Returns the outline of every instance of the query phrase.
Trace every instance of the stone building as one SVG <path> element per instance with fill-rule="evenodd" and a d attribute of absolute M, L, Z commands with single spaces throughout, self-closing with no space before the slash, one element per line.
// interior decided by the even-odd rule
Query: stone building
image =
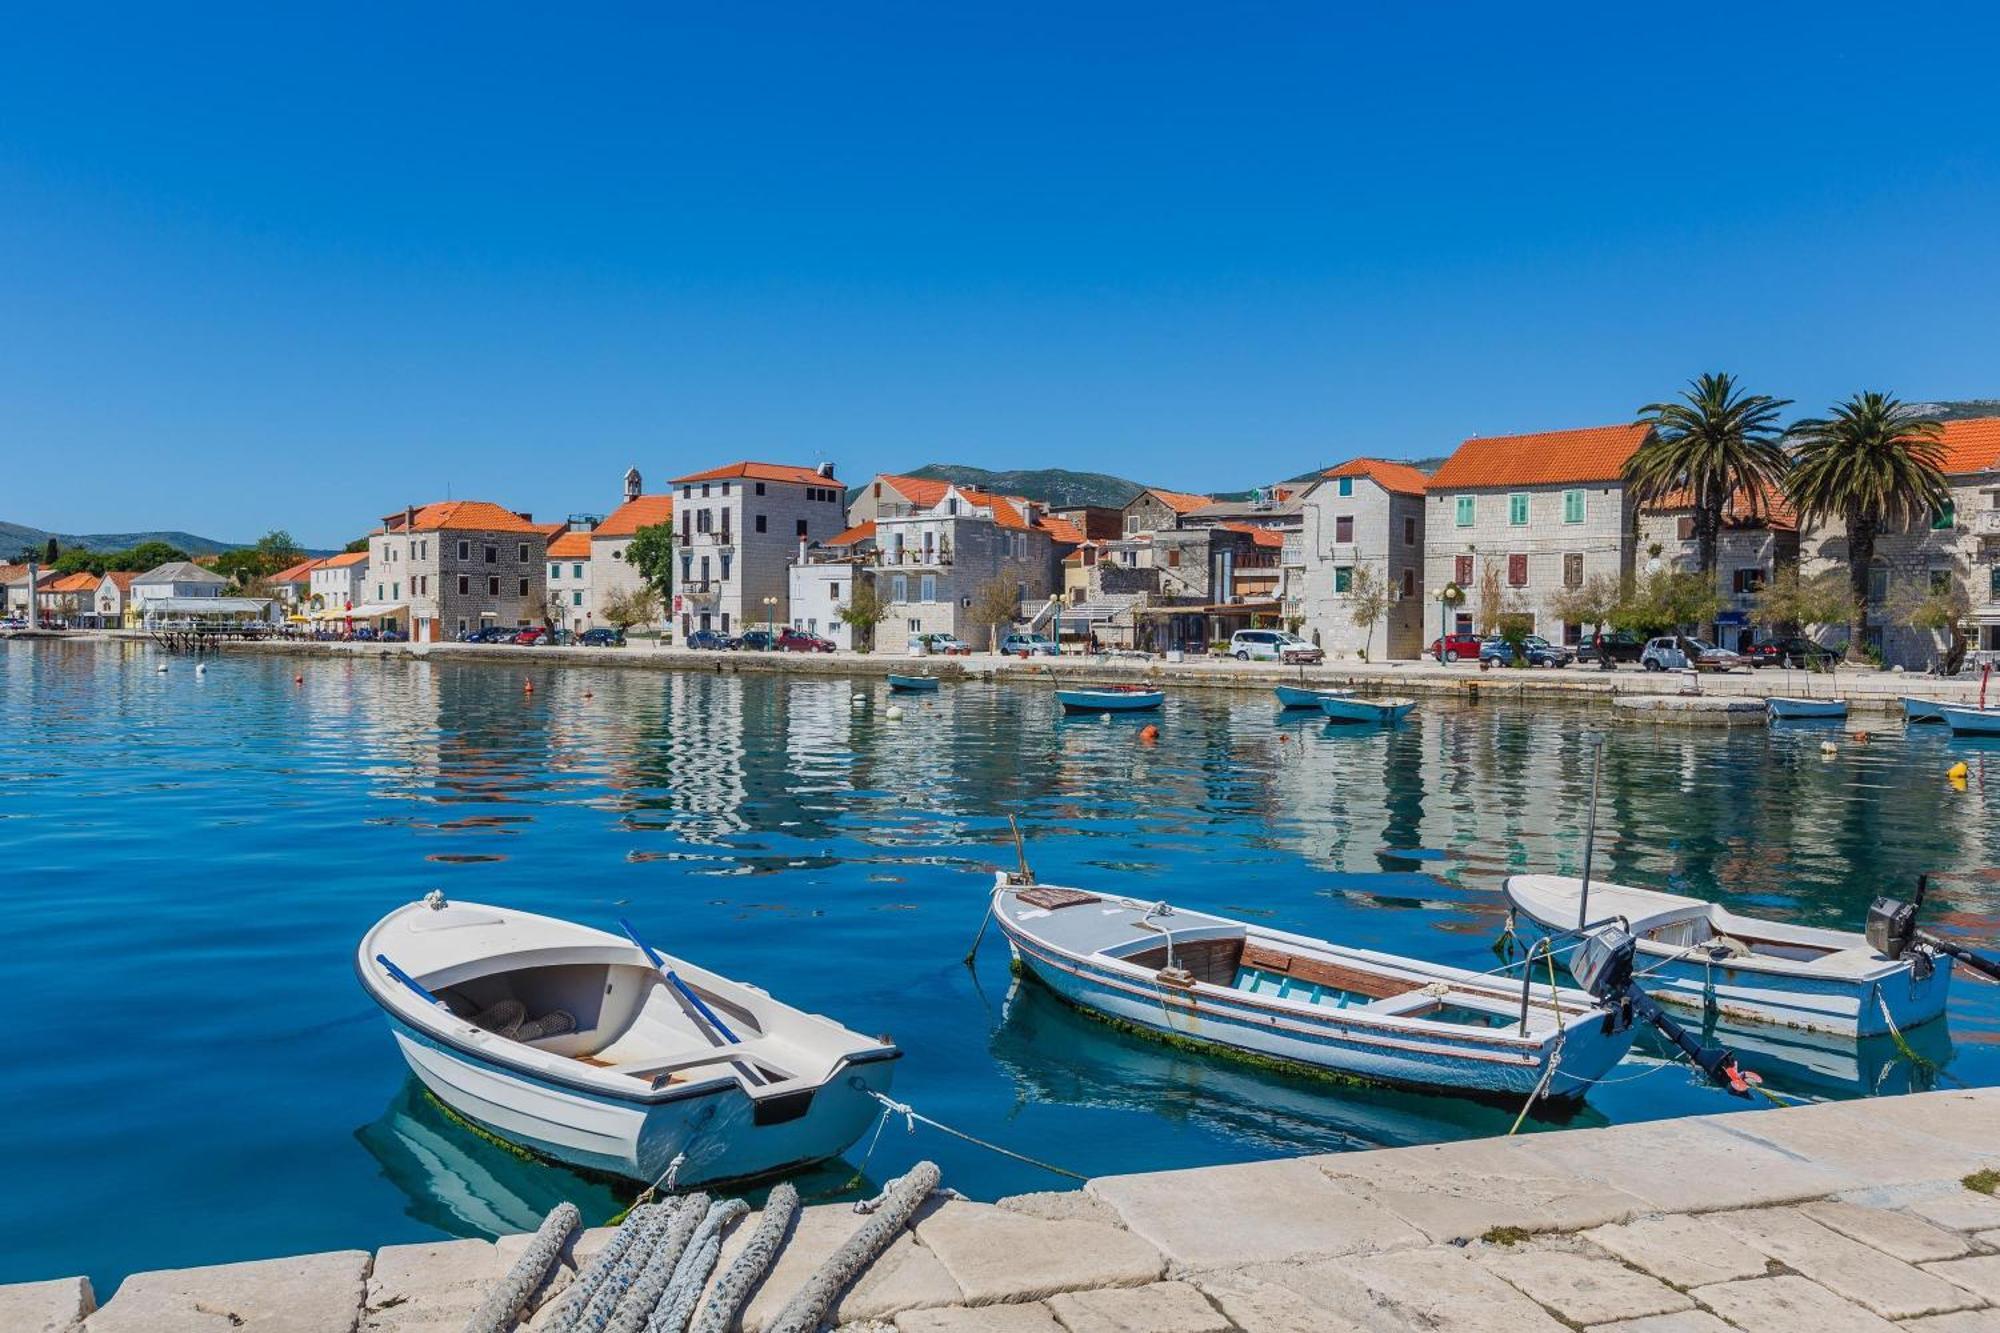
<path fill-rule="evenodd" d="M 1456 632 L 1473 632 L 1496 611 L 1526 615 L 1535 632 L 1555 642 L 1580 643 L 1583 628 L 1563 621 L 1551 605 L 1553 598 L 1601 573 L 1621 582 L 1634 572 L 1634 509 L 1621 478 L 1625 462 L 1651 433 L 1647 426 L 1627 424 L 1466 440 L 1428 480 L 1423 537 L 1425 600 L 1441 609 L 1427 615 L 1426 643 L 1444 622 Z M 1437 599 L 1448 584 L 1463 590 L 1464 600 L 1452 608 Z"/>
<path fill-rule="evenodd" d="M 745 461 L 675 478 L 672 515 L 679 559 L 674 588 L 674 614 L 682 637 L 702 628 L 731 634 L 752 626 L 790 623 L 790 568 L 813 542 L 832 537 L 847 527 L 844 491 L 830 462 L 811 467 Z"/>
<path fill-rule="evenodd" d="M 624 501 L 589 532 L 589 603 L 595 625 L 609 624 L 604 611 L 613 598 L 637 592 L 646 582 L 645 574 L 629 562 L 628 554 L 633 538 L 643 529 L 673 523 L 675 497 L 670 493 L 643 495 L 640 473 L 632 468 L 624 478 Z M 665 620 L 667 612 L 663 605 L 660 618 Z"/>
<path fill-rule="evenodd" d="M 870 632 L 859 631 L 842 620 L 841 613 L 851 600 L 857 584 L 875 579 L 875 523 L 868 520 L 809 547 L 805 561 L 792 564 L 789 572 L 791 625 L 830 639 L 840 651 L 868 648 Z"/>
<path fill-rule="evenodd" d="M 1122 532 L 1126 537 L 1179 527 L 1181 518 L 1211 503 L 1210 497 L 1155 488 L 1147 488 L 1121 508 Z"/>
<path fill-rule="evenodd" d="M 1716 585 L 1725 605 L 1714 626 L 1720 646 L 1741 651 L 1760 638 L 1777 632 L 1777 627 L 1760 623 L 1756 610 L 1757 595 L 1782 568 L 1800 563 L 1800 539 L 1797 519 L 1789 501 L 1775 492 L 1759 499 L 1740 491 L 1727 502 L 1717 542 Z M 1694 571 L 1699 559 L 1691 497 L 1683 493 L 1644 507 L 1639 514 L 1635 572 L 1642 576 L 1662 567 Z"/>
<path fill-rule="evenodd" d="M 368 553 L 363 551 L 342 553 L 320 560 L 310 574 L 307 605 L 316 613 L 348 610 L 365 602 L 368 567 Z"/>
<path fill-rule="evenodd" d="M 1287 618 L 1301 622 L 1300 633 L 1320 644 L 1331 657 L 1354 657 L 1366 650 L 1376 661 L 1419 658 L 1425 645 L 1424 544 L 1428 475 L 1404 463 L 1361 457 L 1329 470 L 1301 499 L 1302 524 L 1295 539 L 1294 573 L 1285 586 Z M 1389 597 L 1387 613 L 1370 627 L 1355 624 L 1354 592 L 1371 581 Z"/>
<path fill-rule="evenodd" d="M 550 539 L 546 548 L 547 571 L 548 619 L 562 629 L 577 635 L 593 626 L 598 605 L 593 595 L 592 532 L 587 529 L 570 529 Z"/>
<path fill-rule="evenodd" d="M 1015 608 L 1027 617 L 1059 587 L 1060 558 L 1080 542 L 1080 534 L 1067 522 L 1050 517 L 1041 506 L 1017 497 L 998 496 L 967 487 L 948 486 L 928 504 L 882 502 L 874 519 L 878 590 L 890 605 L 891 614 L 875 633 L 877 651 L 902 652 L 913 636 L 946 632 L 978 647 L 984 647 L 992 627 L 979 622 L 979 594 L 997 579 L 1013 584 Z"/>
<path fill-rule="evenodd" d="M 414 642 L 450 641 L 480 627 L 544 624 L 547 610 L 545 561 L 550 527 L 534 523 L 530 514 L 514 512 L 490 501 L 442 501 L 388 515 L 370 539 L 366 592 L 369 598 L 356 615 L 407 632 Z"/>

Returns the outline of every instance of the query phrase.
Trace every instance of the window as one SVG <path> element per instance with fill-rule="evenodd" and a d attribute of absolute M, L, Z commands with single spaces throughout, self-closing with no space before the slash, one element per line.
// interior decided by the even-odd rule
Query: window
<path fill-rule="evenodd" d="M 1989 600 L 2000 601 L 2000 564 L 1996 564 L 1990 568 L 1989 581 Z"/>
<path fill-rule="evenodd" d="M 1951 587 L 1952 575 L 1948 568 L 1931 568 L 1929 572 L 1929 591 L 1934 594 L 1948 593 Z"/>
<path fill-rule="evenodd" d="M 549 567 L 549 577 L 551 581 L 559 581 L 561 577 L 561 566 L 557 563 L 552 563 Z"/>
<path fill-rule="evenodd" d="M 1343 594 L 1351 591 L 1353 571 L 1351 566 L 1337 566 L 1334 570 L 1333 586 L 1335 594 Z"/>
<path fill-rule="evenodd" d="M 759 481 L 754 484 L 754 494 L 758 496 L 762 496 L 766 494 L 766 487 L 764 482 Z M 879 485 L 877 489 L 879 495 Z"/>
<path fill-rule="evenodd" d="M 578 579 L 582 579 L 584 567 L 581 562 L 572 564 L 572 577 Z M 613 559 L 620 558 L 621 551 L 613 550 Z"/>
<path fill-rule="evenodd" d="M 1585 497 L 1583 489 L 1570 489 L 1563 492 L 1563 521 L 1567 524 L 1579 524 L 1585 521 Z"/>
<path fill-rule="evenodd" d="M 711 560 L 709 556 L 705 555 L 701 557 L 701 581 L 705 584 L 710 580 L 711 574 Z"/>
<path fill-rule="evenodd" d="M 1766 571 L 1761 568 L 1736 568 L 1732 573 L 1732 591 L 1739 595 L 1754 593 L 1762 589 L 1766 582 Z"/>
<path fill-rule="evenodd" d="M 579 607 L 583 606 L 583 596 L 580 590 L 572 591 L 572 606 Z"/>
<path fill-rule="evenodd" d="M 959 500 L 955 497 L 947 500 L 947 511 L 949 515 L 954 516 L 958 515 L 959 511 Z"/>
<path fill-rule="evenodd" d="M 1169 567 L 1178 567 L 1181 562 L 1181 551 L 1178 547 L 1168 548 L 1166 555 L 1166 562 Z"/>
<path fill-rule="evenodd" d="M 908 633 L 914 635 L 922 632 L 922 620 L 915 618 L 911 618 L 906 622 Z"/>
<path fill-rule="evenodd" d="M 527 563 L 531 560 L 530 552 L 530 548 L 528 543 L 525 542 L 517 544 L 517 563 Z"/>
<path fill-rule="evenodd" d="M 1867 598 L 1871 602 L 1886 601 L 1888 591 L 1889 573 L 1887 566 L 1877 561 L 1869 570 Z"/>
<path fill-rule="evenodd" d="M 765 533 L 767 530 L 767 515 L 759 514 L 754 517 L 754 530 L 758 533 Z"/>
<path fill-rule="evenodd" d="M 937 600 L 937 586 L 936 575 L 926 574 L 921 577 L 920 584 L 920 600 L 924 602 L 933 602 Z"/>
<path fill-rule="evenodd" d="M 500 582 L 498 576 L 489 576 L 489 596 L 498 596 L 500 589 L 499 584 Z"/>
<path fill-rule="evenodd" d="M 1952 501 L 1948 500 L 1933 514 L 1931 525 L 1932 530 L 1949 530 L 1955 525 L 1955 507 Z"/>
<path fill-rule="evenodd" d="M 492 564 L 497 562 L 497 546 L 490 544 L 486 544 L 483 549 L 484 563 Z"/>
<path fill-rule="evenodd" d="M 732 552 L 724 551 L 719 554 L 720 568 L 720 577 L 724 582 L 730 578 L 733 559 Z"/>
<path fill-rule="evenodd" d="M 1136 533 L 1139 529 L 1139 517 L 1135 514 L 1125 515 L 1124 526 L 1125 531 L 1129 534 Z"/>
<path fill-rule="evenodd" d="M 1469 527 L 1474 524 L 1475 514 L 1475 497 L 1468 495 L 1456 496 L 1455 507 L 1455 527 Z"/>
<path fill-rule="evenodd" d="M 1695 540 L 1695 520 L 1687 515 L 1676 519 L 1676 536 L 1678 541 L 1685 542 Z"/>
<path fill-rule="evenodd" d="M 466 540 L 459 540 L 457 543 L 457 559 L 461 561 L 466 561 L 470 559 L 470 542 Z"/>
<path fill-rule="evenodd" d="M 1416 570 L 1411 567 L 1404 567 L 1401 574 L 1401 595 L 1405 598 L 1410 598 L 1416 596 Z"/>
<path fill-rule="evenodd" d="M 1529 497 L 1525 494 L 1516 493 L 1509 496 L 1509 525 L 1518 527 L 1527 525 L 1529 517 Z"/>
<path fill-rule="evenodd" d="M 522 578 L 518 580 L 518 596 L 525 597 L 529 595 L 529 591 L 530 581 L 526 578 Z"/>
<path fill-rule="evenodd" d="M 400 600 L 401 595 L 399 582 L 392 582 L 391 587 L 391 600 Z"/>
<path fill-rule="evenodd" d="M 828 584 L 829 597 L 831 601 L 838 603 L 840 599 L 840 585 L 836 580 Z"/>
<path fill-rule="evenodd" d="M 683 584 L 692 580 L 692 554 L 683 553 L 681 560 L 681 577 Z"/>
<path fill-rule="evenodd" d="M 469 576 L 460 575 L 457 581 L 457 592 L 461 595 L 469 595 Z"/>
<path fill-rule="evenodd" d="M 802 538 L 808 536 L 808 520 L 801 518 L 796 521 L 796 536 Z"/>
<path fill-rule="evenodd" d="M 1417 541 L 1415 518 L 1406 516 L 1403 525 L 1403 544 L 1407 546 L 1415 546 Z"/>
<path fill-rule="evenodd" d="M 458 633 L 461 638 L 465 635 L 468 629 L 468 620 L 464 617 L 459 617 L 457 623 Z"/>
<path fill-rule="evenodd" d="M 1474 573 L 1473 557 L 1469 555 L 1459 555 L 1454 558 L 1454 571 L 1453 580 L 1461 589 L 1469 587 L 1473 581 Z"/>
<path fill-rule="evenodd" d="M 1524 554 L 1510 554 L 1507 558 L 1507 583 L 1513 587 L 1525 587 L 1528 582 L 1528 557 Z"/>
<path fill-rule="evenodd" d="M 1563 557 L 1563 586 L 1567 589 L 1577 589 L 1582 587 L 1584 582 L 1584 557 L 1582 553 L 1565 553 Z"/>
<path fill-rule="evenodd" d="M 720 627 L 722 632 L 726 634 L 730 628 L 730 613 L 724 611 L 720 617 Z"/>
<path fill-rule="evenodd" d="M 720 494 L 725 497 L 731 494 L 731 483 L 727 481 L 723 481 L 720 487 Z"/>
<path fill-rule="evenodd" d="M 1354 520 L 1352 516 L 1336 516 L 1335 523 L 1335 541 L 1339 544 L 1351 544 L 1354 539 Z"/>
<path fill-rule="evenodd" d="M 701 496 L 704 498 L 709 498 L 711 494 L 711 488 L 709 483 L 704 482 L 701 486 Z"/>
<path fill-rule="evenodd" d="M 1337 496 L 1344 498 L 1351 497 L 1353 493 L 1353 477 L 1340 477 L 1337 483 Z"/>
<path fill-rule="evenodd" d="M 899 574 L 892 577 L 892 588 L 891 601 L 898 603 L 904 603 L 908 601 L 908 581 L 906 575 Z"/>

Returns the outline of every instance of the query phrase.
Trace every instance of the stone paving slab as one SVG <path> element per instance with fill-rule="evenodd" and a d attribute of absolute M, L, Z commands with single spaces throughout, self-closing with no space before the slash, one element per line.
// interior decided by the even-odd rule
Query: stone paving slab
<path fill-rule="evenodd" d="M 360 1326 L 362 1333 L 457 1333 L 508 1269 L 495 1245 L 480 1239 L 388 1246 L 377 1252 L 367 1282 L 364 1311 Z"/>
<path fill-rule="evenodd" d="M 1564 1328 L 1530 1299 L 1471 1260 L 1459 1248 L 1447 1247 L 1364 1256 L 1344 1261 L 1346 1272 L 1375 1298 L 1407 1316 L 1417 1329 L 1435 1329 L 1442 1333 L 1553 1333 Z"/>
<path fill-rule="evenodd" d="M 1339 1187 L 1308 1161 L 1281 1161 L 1102 1178 L 1089 1182 L 1089 1192 L 1115 1209 L 1128 1229 L 1154 1244 L 1180 1272 L 1425 1244 L 1425 1237 L 1413 1227 L 1352 1191 Z"/>
<path fill-rule="evenodd" d="M 1037 1303 L 968 1308 L 958 1307 L 906 1312 L 897 1316 L 894 1325 L 898 1333 L 1064 1333 L 1047 1307 Z"/>
<path fill-rule="evenodd" d="M 1472 1255 L 1481 1265 L 1569 1323 L 1586 1325 L 1694 1309 L 1694 1300 L 1654 1278 L 1615 1261 L 1557 1249 L 1528 1246 L 1502 1247 L 1488 1246 Z"/>
<path fill-rule="evenodd" d="M 1976 1232 L 2000 1228 L 2000 1199 L 1966 1189 L 1956 1178 L 1850 1191 L 1835 1196 L 1838 1200 L 1864 1206 L 1906 1211 L 1944 1228 L 1965 1232 Z"/>
<path fill-rule="evenodd" d="M 1969 1252 L 1972 1246 L 1961 1234 L 1943 1229 L 1910 1213 L 1871 1208 L 1834 1200 L 1820 1200 L 1801 1205 L 1799 1211 L 1824 1226 L 1912 1265 L 1962 1256 Z"/>
<path fill-rule="evenodd" d="M 1836 1171 L 1862 1185 L 1877 1186 L 1960 1177 L 1979 1166 L 1983 1155 L 1964 1143 L 1941 1138 L 1924 1131 L 1921 1123 L 1856 1114 L 1850 1108 L 1863 1103 L 1849 1102 L 1789 1108 L 1781 1114 L 1758 1113 L 1700 1117 L 1701 1121 L 1743 1136 L 1830 1171 Z M 1869 1105 L 1892 1099 L 1869 1099 Z"/>
<path fill-rule="evenodd" d="M 2000 1333 L 2000 1310 L 1985 1309 L 1922 1317 L 1895 1325 L 1903 1333 Z"/>
<path fill-rule="evenodd" d="M 1824 1227 L 1795 1208 L 1773 1208 L 1715 1215 L 1715 1223 L 1816 1283 L 1886 1318 L 1903 1318 L 1975 1307 L 1980 1301 L 1963 1288 Z"/>
<path fill-rule="evenodd" d="M 1662 1212 L 1705 1211 L 1795 1202 L 1832 1194 L 1860 1183 L 1852 1177 L 1743 1136 L 1709 1118 L 1648 1123 L 1540 1136 L 1537 1151 L 1563 1170 L 1622 1189 Z"/>
<path fill-rule="evenodd" d="M 1232 1333 L 1232 1325 L 1196 1287 L 1182 1282 L 1162 1282 L 1134 1288 L 1059 1294 L 1048 1299 L 1047 1306 L 1068 1333 Z"/>
<path fill-rule="evenodd" d="M 1766 1275 L 1770 1264 L 1769 1257 L 1702 1217 L 1684 1214 L 1643 1217 L 1628 1223 L 1584 1231 L 1581 1237 L 1627 1262 L 1674 1285 L 1686 1288 Z"/>
<path fill-rule="evenodd" d="M 2000 1254 L 1923 1264 L 1922 1268 L 1925 1272 L 1972 1292 L 1989 1302 L 2000 1305 Z"/>
<path fill-rule="evenodd" d="M 831 1312 L 836 1324 L 893 1319 L 910 1310 L 961 1304 L 964 1294 L 935 1255 L 907 1231 L 898 1236 L 849 1290 L 842 1294 Z M 743 1333 L 760 1333 L 815 1271 L 867 1220 L 848 1205 L 824 1205 L 802 1208 L 776 1260 L 743 1311 Z M 752 1214 L 740 1220 L 725 1237 L 710 1284 L 732 1264 L 755 1229 L 759 1215 Z"/>
<path fill-rule="evenodd" d="M 1648 1206 L 1627 1192 L 1594 1180 L 1579 1178 L 1536 1151 L 1534 1137 L 1480 1140 L 1362 1153 L 1327 1155 L 1314 1159 L 1329 1179 L 1409 1223 L 1435 1243 L 1476 1239 L 1496 1228 L 1517 1228 L 1528 1231 L 1567 1230 L 1622 1220 L 1643 1211 Z"/>
<path fill-rule="evenodd" d="M 1394 1312 L 1378 1305 L 1371 1295 L 1341 1272 L 1338 1260 L 1307 1263 L 1253 1266 L 1246 1269 L 1216 1270 L 1194 1278 L 1194 1282 L 1242 1333 L 1380 1333 L 1398 1328 Z"/>
<path fill-rule="evenodd" d="M 1144 1285 L 1165 1275 L 1166 1262 L 1154 1245 L 1126 1230 L 1096 1222 L 1032 1218 L 990 1205 L 954 1200 L 916 1219 L 916 1238 L 935 1255 L 961 1290 L 966 1305 L 1035 1300 L 1058 1292 Z"/>
<path fill-rule="evenodd" d="M 84 1322 L 87 1333 L 206 1333 L 241 1330 L 245 1333 L 353 1333 L 361 1310 L 371 1257 L 367 1251 L 346 1251 L 208 1267 L 135 1274 L 125 1279 L 111 1300 Z"/>
<path fill-rule="evenodd" d="M 68 1333 L 79 1326 L 84 1317 L 96 1309 L 93 1288 L 86 1277 L 60 1279 L 0 1286 L 0 1329 L 12 1333 Z"/>
<path fill-rule="evenodd" d="M 1823 1287 L 1800 1276 L 1783 1275 L 1698 1288 L 1691 1293 L 1698 1302 L 1740 1328 L 1757 1333 L 1893 1333 L 1898 1326 L 1843 1299 Z"/>
<path fill-rule="evenodd" d="M 1071 1190 L 1038 1192 L 1011 1196 L 997 1200 L 995 1206 L 1024 1215 L 1052 1220 L 1072 1220 L 1094 1222 L 1112 1226 L 1122 1226 L 1122 1222 L 1115 1210 L 1085 1190 Z"/>
<path fill-rule="evenodd" d="M 1588 1333 L 1737 1333 L 1736 1329 L 1709 1312 L 1700 1309 L 1620 1321 L 1592 1326 Z"/>

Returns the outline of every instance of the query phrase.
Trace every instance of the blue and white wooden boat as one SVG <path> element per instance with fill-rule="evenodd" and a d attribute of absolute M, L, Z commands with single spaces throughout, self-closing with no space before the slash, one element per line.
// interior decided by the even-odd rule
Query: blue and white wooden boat
<path fill-rule="evenodd" d="M 2000 707 L 1987 708 L 1940 703 L 1938 707 L 1939 716 L 1950 728 L 1954 735 L 2000 735 Z"/>
<path fill-rule="evenodd" d="M 1334 688 L 1318 689 L 1278 684 L 1273 690 L 1281 706 L 1286 709 L 1319 709 L 1323 700 L 1329 698 L 1344 698 L 1353 696 L 1351 690 Z"/>
<path fill-rule="evenodd" d="M 1416 700 L 1401 698 L 1373 699 L 1349 696 L 1321 698 L 1319 705 L 1328 719 L 1333 722 L 1389 725 L 1399 722 L 1416 708 Z"/>
<path fill-rule="evenodd" d="M 936 692 L 940 687 L 940 679 L 934 676 L 912 675 L 889 673 L 887 679 L 891 691 L 914 692 Z"/>
<path fill-rule="evenodd" d="M 1661 1004 L 1716 1014 L 1727 1021 L 1773 1024 L 1864 1037 L 1911 1028 L 1939 1017 L 1944 1012 L 1953 965 L 1950 957 L 1891 959 L 1870 946 L 1862 933 L 1796 925 L 1741 915 L 1707 900 L 1592 880 L 1586 903 L 1591 924 L 1619 917 L 1634 938 L 1647 992 Z M 1533 874 L 1511 876 L 1502 885 L 1522 940 L 1561 934 L 1578 926 L 1580 879 Z"/>
<path fill-rule="evenodd" d="M 1084 1010 L 1171 1038 L 1373 1082 L 1475 1095 L 1525 1097 L 1538 1089 L 1559 1049 L 1560 1063 L 1544 1096 L 1574 1101 L 1625 1056 L 1634 1029 L 1583 992 L 1537 984 L 1524 995 L 1519 981 L 1337 944 L 1158 903 L 1038 884 L 1004 871 L 997 879 L 991 910 L 1020 964 L 1055 993 Z"/>
<path fill-rule="evenodd" d="M 1766 699 L 1767 716 L 1770 721 L 1793 720 L 1843 720 L 1849 714 L 1846 700 L 1772 696 Z"/>
<path fill-rule="evenodd" d="M 1164 702 L 1165 692 L 1146 686 L 1128 685 L 1124 686 L 1103 686 L 1084 689 L 1057 689 L 1057 698 L 1066 711 L 1078 713 L 1096 713 L 1142 711 L 1159 708 Z"/>
<path fill-rule="evenodd" d="M 1902 695 L 1901 699 L 1906 723 L 1935 722 L 1944 722 L 1940 701 Z"/>
<path fill-rule="evenodd" d="M 859 1137 L 881 1109 L 868 1090 L 886 1091 L 899 1048 L 781 1003 L 762 991 L 609 933 L 549 917 L 472 903 L 448 903 L 436 894 L 387 914 L 364 935 L 354 960 L 363 987 L 387 1015 L 394 1040 L 412 1071 L 449 1109 L 511 1142 L 559 1161 L 653 1184 L 673 1169 L 678 1185 L 764 1177 L 835 1157 Z"/>

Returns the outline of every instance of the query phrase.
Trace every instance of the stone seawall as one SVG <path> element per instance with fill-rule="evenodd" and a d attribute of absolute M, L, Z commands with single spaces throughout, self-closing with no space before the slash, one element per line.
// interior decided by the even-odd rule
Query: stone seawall
<path fill-rule="evenodd" d="M 1602 1333 L 1991 1333 L 2000 1328 L 2000 1201 L 1990 1193 L 2000 1162 L 2000 1088 L 1732 1113 L 1662 1122 L 1094 1179 L 1082 1191 L 931 1204 L 834 1308 L 838 1327 L 906 1333 L 1559 1333 L 1585 1328 Z M 133 1275 L 99 1308 L 84 1278 L 0 1287 L 0 1329 L 70 1333 L 456 1333 L 528 1239 L 517 1237 L 396 1246 Z M 843 1204 L 808 1208 L 743 1323 L 754 1333 L 863 1220 Z M 585 1261 L 611 1234 L 599 1228 L 578 1239 L 575 1258 Z M 757 1219 L 740 1222 L 720 1256 L 726 1268 Z"/>

